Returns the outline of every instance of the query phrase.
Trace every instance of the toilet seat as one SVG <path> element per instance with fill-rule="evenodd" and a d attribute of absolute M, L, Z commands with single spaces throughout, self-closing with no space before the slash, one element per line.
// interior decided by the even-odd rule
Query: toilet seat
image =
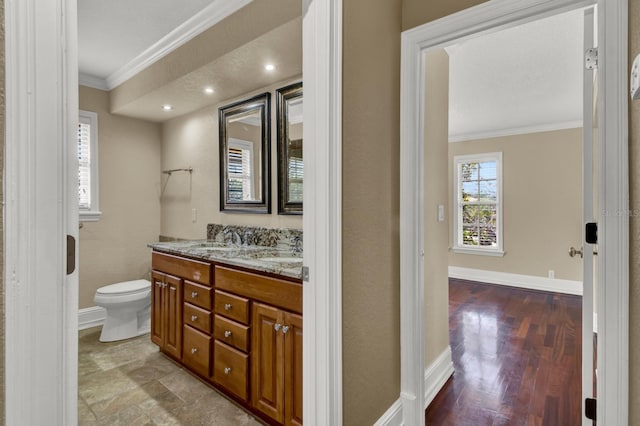
<path fill-rule="evenodd" d="M 139 293 L 143 293 L 150 290 L 150 282 L 146 280 L 137 280 L 122 282 L 105 286 L 98 289 L 96 293 L 105 296 L 110 296 L 133 295 Z"/>

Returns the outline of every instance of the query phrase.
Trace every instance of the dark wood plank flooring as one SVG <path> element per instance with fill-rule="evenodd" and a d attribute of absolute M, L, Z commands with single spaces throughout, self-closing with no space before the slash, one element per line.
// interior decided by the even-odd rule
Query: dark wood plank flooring
<path fill-rule="evenodd" d="M 426 424 L 441 426 L 542 425 L 577 426 L 581 424 L 581 297 L 450 279 L 450 337 L 455 373 L 431 404 L 426 411 Z"/>

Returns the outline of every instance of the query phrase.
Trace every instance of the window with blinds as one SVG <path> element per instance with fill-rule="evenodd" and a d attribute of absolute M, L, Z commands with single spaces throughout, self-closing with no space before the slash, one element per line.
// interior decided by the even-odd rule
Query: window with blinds
<path fill-rule="evenodd" d="M 100 216 L 100 212 L 98 208 L 98 167 L 97 156 L 98 152 L 97 145 L 97 114 L 92 112 L 84 111 L 80 111 L 77 131 L 78 167 L 78 196 L 80 216 L 80 221 L 93 221 L 98 220 Z"/>
<path fill-rule="evenodd" d="M 78 125 L 78 168 L 79 190 L 79 208 L 82 210 L 90 210 L 91 206 L 91 139 L 90 135 L 91 129 L 91 124 L 89 123 L 80 122 Z"/>
<path fill-rule="evenodd" d="M 488 153 L 484 154 L 459 156 L 454 157 L 454 168 L 455 172 L 454 187 L 454 251 L 481 254 L 502 255 L 502 196 L 501 192 L 502 184 L 501 179 L 502 153 Z"/>
<path fill-rule="evenodd" d="M 249 201 L 254 199 L 252 165 L 252 158 L 253 156 L 252 143 L 238 140 L 230 140 L 228 151 L 228 196 L 229 200 L 238 201 Z"/>
<path fill-rule="evenodd" d="M 303 178 L 304 176 L 303 159 L 296 157 L 289 157 L 288 174 L 288 180 L 289 202 L 303 202 Z"/>

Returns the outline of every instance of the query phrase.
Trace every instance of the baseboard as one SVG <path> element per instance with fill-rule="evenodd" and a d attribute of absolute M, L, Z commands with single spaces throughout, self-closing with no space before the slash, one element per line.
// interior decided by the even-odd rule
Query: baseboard
<path fill-rule="evenodd" d="M 424 387 L 425 391 L 424 402 L 424 408 L 426 409 L 454 372 L 452 357 L 451 347 L 447 345 L 447 348 L 437 357 L 435 361 L 428 366 L 425 370 L 424 377 Z"/>
<path fill-rule="evenodd" d="M 451 278 L 463 279 L 501 285 L 537 290 L 553 292 L 576 295 L 582 295 L 582 281 L 576 281 L 517 274 L 507 273 L 468 268 L 449 266 L 448 271 Z"/>
<path fill-rule="evenodd" d="M 106 317 L 106 311 L 103 307 L 94 306 L 93 307 L 85 308 L 79 310 L 78 315 L 78 320 L 79 330 L 81 330 L 97 326 L 103 325 L 104 321 Z"/>
<path fill-rule="evenodd" d="M 392 405 L 374 424 L 374 426 L 402 426 L 403 424 L 402 403 L 400 398 L 392 404 Z"/>

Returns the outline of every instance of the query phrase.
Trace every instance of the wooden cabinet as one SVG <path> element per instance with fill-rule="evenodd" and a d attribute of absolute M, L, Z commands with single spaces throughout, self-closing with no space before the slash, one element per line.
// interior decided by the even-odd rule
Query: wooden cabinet
<path fill-rule="evenodd" d="M 180 278 L 159 272 L 153 270 L 152 277 L 153 281 L 152 290 L 152 303 L 151 336 L 152 341 L 158 345 L 162 351 L 177 359 L 181 359 L 182 343 L 182 281 Z"/>
<path fill-rule="evenodd" d="M 210 349 L 201 348 L 204 343 L 200 337 L 193 333 L 185 332 L 185 323 L 191 320 L 195 328 L 205 332 L 210 344 L 210 331 L 211 313 L 205 309 L 211 307 L 211 264 L 166 254 L 154 252 L 152 256 L 152 279 L 151 340 L 160 347 L 161 351 L 178 360 L 185 358 L 183 352 L 193 350 L 196 342 L 199 346 L 193 354 L 189 353 L 186 358 L 188 363 L 193 360 L 196 371 L 202 370 L 200 364 L 205 362 L 209 366 L 209 359 L 204 360 L 202 356 L 209 356 Z M 185 338 L 189 337 L 190 348 L 183 348 L 183 333 Z M 190 300 L 194 305 L 185 302 Z"/>
<path fill-rule="evenodd" d="M 254 302 L 252 309 L 252 325 L 253 333 L 251 366 L 252 405 L 258 410 L 284 425 L 302 425 L 302 316 L 268 305 Z"/>
<path fill-rule="evenodd" d="M 270 424 L 302 425 L 302 300 L 302 284 L 297 281 L 157 252 L 152 253 L 153 277 L 151 338 L 163 352 L 177 360 L 185 367 Z"/>

